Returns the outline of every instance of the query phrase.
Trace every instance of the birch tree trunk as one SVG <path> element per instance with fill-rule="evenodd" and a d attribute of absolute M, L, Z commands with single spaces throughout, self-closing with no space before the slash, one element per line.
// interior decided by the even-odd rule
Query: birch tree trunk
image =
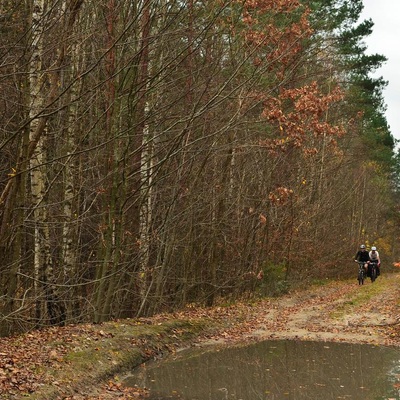
<path fill-rule="evenodd" d="M 137 159 L 137 173 L 140 175 L 139 180 L 139 193 L 144 194 L 145 198 L 140 196 L 139 221 L 139 237 L 145 241 L 140 243 L 139 254 L 140 259 L 139 264 L 138 281 L 140 305 L 138 316 L 142 311 L 146 301 L 147 293 L 148 267 L 148 231 L 151 218 L 151 197 L 146 197 L 152 195 L 148 192 L 149 186 L 149 176 L 151 176 L 151 171 L 145 171 L 150 166 L 149 161 L 151 158 L 151 145 L 149 141 L 149 137 L 150 129 L 146 120 L 146 107 L 148 106 L 147 91 L 147 83 L 149 72 L 149 65 L 150 22 L 150 11 L 151 3 L 149 0 L 145 0 L 143 7 L 143 11 L 141 29 L 141 53 L 139 71 L 139 82 L 142 88 L 139 94 L 138 110 L 137 111 L 138 119 L 143 122 L 139 123 L 138 132 L 136 141 L 138 154 Z"/>
<path fill-rule="evenodd" d="M 65 25 L 61 31 L 64 41 L 58 49 L 54 65 L 54 70 L 48 72 L 44 65 L 44 43 L 46 36 L 48 8 L 46 9 L 47 2 L 43 0 L 34 0 L 32 11 L 32 52 L 30 66 L 30 142 L 28 152 L 31 172 L 30 177 L 31 183 L 32 212 L 34 223 L 34 275 L 36 298 L 36 318 L 39 324 L 44 318 L 46 310 L 51 324 L 63 324 L 65 320 L 65 306 L 56 290 L 56 279 L 54 275 L 52 255 L 51 254 L 50 229 L 47 210 L 47 188 L 46 139 L 48 114 L 44 115 L 44 111 L 56 100 L 60 86 L 57 68 L 63 65 L 66 52 L 64 46 L 68 42 L 67 38 L 71 31 L 79 9 L 83 0 L 71 0 L 67 3 L 63 3 L 65 19 Z"/>
<path fill-rule="evenodd" d="M 34 229 L 34 274 L 36 305 L 36 317 L 37 321 L 41 321 L 45 312 L 43 308 L 43 295 L 41 290 L 45 282 L 46 258 L 45 247 L 45 240 L 48 239 L 48 233 L 45 226 L 46 210 L 43 201 L 43 197 L 45 192 L 44 185 L 43 171 L 44 167 L 44 144 L 43 135 L 41 135 L 34 150 L 30 160 L 31 176 L 31 191 L 33 211 Z M 35 132 L 39 129 L 40 114 L 45 102 L 43 87 L 45 84 L 45 74 L 42 68 L 43 47 L 44 33 L 45 28 L 44 23 L 45 4 L 44 0 L 37 0 L 33 2 L 32 17 L 32 56 L 30 66 L 30 91 L 31 95 L 30 114 L 30 141 L 35 140 Z"/>
<path fill-rule="evenodd" d="M 73 321 L 77 318 L 79 313 L 77 300 L 77 290 L 75 286 L 78 282 L 76 278 L 78 276 L 77 259 L 78 261 L 77 247 L 79 227 L 77 196 L 77 192 L 76 187 L 79 181 L 77 163 L 75 153 L 78 147 L 76 133 L 81 128 L 79 124 L 79 114 L 78 102 L 75 101 L 79 94 L 82 84 L 82 80 L 75 80 L 79 73 L 81 54 L 84 54 L 80 45 L 75 42 L 71 41 L 69 45 L 70 54 L 68 59 L 69 69 L 66 69 L 66 75 L 64 79 L 72 83 L 68 95 L 68 112 L 65 145 L 64 151 L 66 156 L 64 167 L 63 181 L 64 183 L 63 192 L 64 196 L 63 201 L 62 251 L 61 252 L 61 263 L 63 267 L 63 282 L 66 286 L 65 296 L 67 318 Z M 64 8 L 68 13 L 74 10 L 68 10 L 68 5 L 64 2 Z M 73 26 L 71 26 L 71 35 Z"/>

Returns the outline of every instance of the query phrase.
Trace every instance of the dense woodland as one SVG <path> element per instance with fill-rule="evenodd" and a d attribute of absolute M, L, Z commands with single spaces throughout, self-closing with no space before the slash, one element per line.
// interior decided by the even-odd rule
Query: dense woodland
<path fill-rule="evenodd" d="M 2 335 L 48 325 L 144 316 L 193 304 L 210 306 L 219 301 L 230 301 L 247 294 L 271 295 L 287 289 L 292 283 L 319 279 L 355 276 L 357 267 L 352 261 L 360 243 L 378 246 L 386 268 L 399 257 L 399 156 L 385 116 L 384 89 L 387 82 L 371 75 L 386 60 L 384 55 L 367 55 L 364 39 L 373 32 L 373 21 L 359 21 L 362 0 L 0 0 L 0 323 Z"/>

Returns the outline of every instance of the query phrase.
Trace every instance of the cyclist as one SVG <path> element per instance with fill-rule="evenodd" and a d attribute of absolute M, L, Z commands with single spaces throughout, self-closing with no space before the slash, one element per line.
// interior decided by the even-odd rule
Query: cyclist
<path fill-rule="evenodd" d="M 358 262 L 364 262 L 364 270 L 367 275 L 369 271 L 368 266 L 368 265 L 370 261 L 370 257 L 365 245 L 364 244 L 360 245 L 360 249 L 357 253 L 355 257 L 355 261 Z"/>
<path fill-rule="evenodd" d="M 377 274 L 375 275 L 379 276 L 380 274 L 380 263 L 381 265 L 379 253 L 376 247 L 374 246 L 372 246 L 370 251 L 369 254 L 370 261 L 376 262 L 376 270 Z"/>

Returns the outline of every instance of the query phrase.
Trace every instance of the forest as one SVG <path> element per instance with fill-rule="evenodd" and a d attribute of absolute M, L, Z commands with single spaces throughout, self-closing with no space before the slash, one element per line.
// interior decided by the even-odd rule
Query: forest
<path fill-rule="evenodd" d="M 326 279 L 356 277 L 354 255 L 361 243 L 377 246 L 387 272 L 400 257 L 399 172 L 400 156 L 385 116 L 384 79 L 372 75 L 386 60 L 385 54 L 367 54 L 364 39 L 373 32 L 373 20 L 360 20 L 363 0 L 0 0 L 0 299 L 0 337 L 46 326 L 148 316 L 192 305 L 211 306 L 246 296 L 283 294 L 291 285 Z"/>

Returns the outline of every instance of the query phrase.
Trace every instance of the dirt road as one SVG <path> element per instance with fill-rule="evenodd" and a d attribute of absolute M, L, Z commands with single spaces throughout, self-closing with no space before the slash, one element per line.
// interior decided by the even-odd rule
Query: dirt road
<path fill-rule="evenodd" d="M 308 290 L 291 293 L 281 298 L 265 300 L 248 310 L 246 320 L 223 335 L 205 342 L 205 344 L 234 342 L 238 340 L 285 339 L 335 341 L 400 346 L 400 274 L 387 274 L 381 276 L 373 284 L 368 280 L 363 286 L 359 286 L 357 281 L 339 282 L 334 282 L 318 287 L 313 287 Z"/>

